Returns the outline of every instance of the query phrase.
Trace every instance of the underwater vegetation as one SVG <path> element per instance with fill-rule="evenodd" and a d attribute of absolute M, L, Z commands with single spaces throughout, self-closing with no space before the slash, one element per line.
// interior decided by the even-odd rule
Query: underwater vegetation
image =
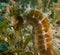
<path fill-rule="evenodd" d="M 8 0 L 4 1 L 6 0 L 1 0 L 0 3 L 1 4 L 0 7 L 0 55 L 60 55 L 60 49 L 59 51 L 60 47 L 60 14 L 59 16 L 60 12 L 60 8 L 58 7 L 59 8 L 54 8 L 56 7 L 52 4 L 54 4 L 53 2 L 55 1 L 52 1 L 48 0 L 50 1 L 45 0 L 47 1 L 41 0 L 37 0 L 33 1 L 35 0 L 30 1 L 32 0 L 28 1 L 22 0 L 23 1 L 19 0 L 14 0 L 6 1 Z M 56 3 L 58 2 L 56 1 L 54 2 Z M 43 3 L 46 2 L 48 3 Z M 35 3 L 32 3 L 33 2 Z"/>

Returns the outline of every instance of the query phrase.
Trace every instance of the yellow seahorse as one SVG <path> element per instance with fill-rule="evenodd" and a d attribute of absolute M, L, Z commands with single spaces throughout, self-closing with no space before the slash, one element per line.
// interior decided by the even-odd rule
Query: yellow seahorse
<path fill-rule="evenodd" d="M 34 34 L 34 39 L 35 47 L 38 53 L 38 55 L 57 55 L 57 52 L 52 42 L 51 33 L 50 29 L 51 31 L 49 20 L 48 21 L 47 17 L 44 16 L 43 13 L 39 12 L 41 11 L 35 10 L 30 10 L 26 15 L 26 19 L 28 23 L 32 25 L 34 28 L 35 36 Z"/>

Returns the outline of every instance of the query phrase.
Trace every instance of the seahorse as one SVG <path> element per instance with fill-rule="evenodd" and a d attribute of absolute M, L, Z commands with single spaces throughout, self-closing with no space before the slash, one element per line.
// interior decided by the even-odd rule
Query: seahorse
<path fill-rule="evenodd" d="M 51 34 L 51 29 L 49 21 L 47 17 L 46 16 L 45 17 L 43 13 L 37 10 L 31 10 L 27 12 L 25 17 L 26 17 L 27 22 L 33 26 L 34 28 L 34 33 L 35 31 L 34 38 L 35 48 L 38 53 L 38 55 L 57 55 L 57 53 L 56 48 L 55 48 L 53 43 L 52 40 L 52 34 L 51 36 L 52 32 Z"/>

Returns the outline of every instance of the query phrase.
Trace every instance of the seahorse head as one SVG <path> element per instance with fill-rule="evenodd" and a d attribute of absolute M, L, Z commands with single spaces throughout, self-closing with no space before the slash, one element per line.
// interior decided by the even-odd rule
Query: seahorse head
<path fill-rule="evenodd" d="M 44 27 L 46 26 L 47 29 L 49 26 L 50 25 L 49 20 L 47 19 L 47 17 L 44 17 L 43 13 L 37 10 L 31 10 L 26 14 L 26 19 L 28 22 L 31 23 L 32 25 L 37 25 L 37 24 L 40 24 L 40 21 L 41 23 L 44 24 Z M 42 21 L 42 22 L 41 21 Z"/>
<path fill-rule="evenodd" d="M 39 23 L 37 22 L 43 18 L 43 15 L 40 11 L 36 10 L 31 10 L 26 14 L 26 18 L 29 23 L 34 24 L 32 25 Z"/>

